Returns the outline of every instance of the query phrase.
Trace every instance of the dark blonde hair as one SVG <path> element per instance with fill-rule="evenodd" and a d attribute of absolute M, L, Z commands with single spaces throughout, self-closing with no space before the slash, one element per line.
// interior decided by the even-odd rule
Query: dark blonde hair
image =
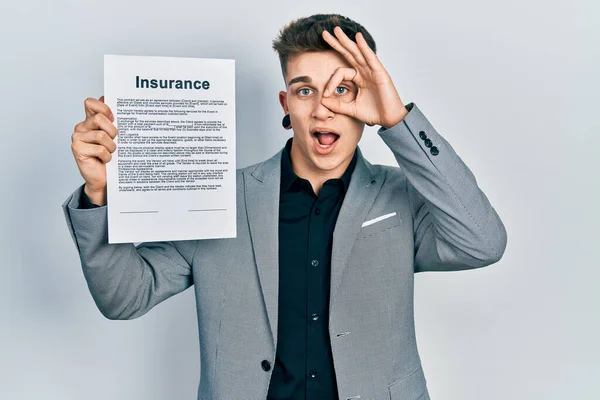
<path fill-rule="evenodd" d="M 317 14 L 307 17 L 298 19 L 291 22 L 280 31 L 279 35 L 273 42 L 273 48 L 278 54 L 280 61 L 282 72 L 285 78 L 287 71 L 287 62 L 289 58 L 303 52 L 322 51 L 332 50 L 332 48 L 322 37 L 323 30 L 326 30 L 333 35 L 333 29 L 338 25 L 352 41 L 356 42 L 356 33 L 361 32 L 367 43 L 372 50 L 376 53 L 376 45 L 374 40 L 367 30 L 360 24 L 346 17 L 336 14 Z"/>

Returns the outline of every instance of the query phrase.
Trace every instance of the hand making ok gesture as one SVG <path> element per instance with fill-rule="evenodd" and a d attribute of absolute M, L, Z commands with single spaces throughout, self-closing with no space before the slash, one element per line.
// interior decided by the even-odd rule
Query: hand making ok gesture
<path fill-rule="evenodd" d="M 408 112 L 401 100 L 390 76 L 376 55 L 368 45 L 361 33 L 356 33 L 356 42 L 352 41 L 343 31 L 340 27 L 334 27 L 334 36 L 324 29 L 322 35 L 324 40 L 334 49 L 343 55 L 353 68 L 338 68 L 327 85 L 321 101 L 324 106 L 337 113 L 345 114 L 362 121 L 369 125 L 379 124 L 385 128 L 389 128 L 400 122 Z M 351 102 L 345 102 L 330 96 L 343 80 L 352 81 L 358 86 L 358 92 L 356 98 Z"/>

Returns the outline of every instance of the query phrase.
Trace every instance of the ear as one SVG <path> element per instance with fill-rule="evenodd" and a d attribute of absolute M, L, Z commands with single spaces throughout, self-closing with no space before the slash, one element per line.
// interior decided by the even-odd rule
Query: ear
<path fill-rule="evenodd" d="M 287 104 L 287 92 L 283 91 L 280 91 L 279 94 L 279 101 L 285 114 L 289 114 L 289 110 Z"/>

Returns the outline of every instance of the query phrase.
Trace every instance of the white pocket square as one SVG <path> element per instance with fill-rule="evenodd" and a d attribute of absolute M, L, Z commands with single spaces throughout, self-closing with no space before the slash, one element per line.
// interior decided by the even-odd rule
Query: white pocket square
<path fill-rule="evenodd" d="M 376 218 L 366 221 L 362 224 L 362 227 L 368 226 L 388 218 L 392 217 L 396 215 L 396 212 L 391 212 L 393 213 L 386 214 Z"/>

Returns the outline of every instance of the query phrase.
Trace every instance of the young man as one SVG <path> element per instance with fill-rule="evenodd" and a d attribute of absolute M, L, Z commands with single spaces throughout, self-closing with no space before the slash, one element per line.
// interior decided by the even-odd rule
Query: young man
<path fill-rule="evenodd" d="M 116 147 L 113 139 L 117 134 L 110 109 L 100 100 L 85 100 L 86 118 L 74 128 L 72 150 L 85 182 L 62 206 L 80 256 L 89 288 L 101 312 L 109 319 L 130 319 L 139 317 L 165 299 L 195 285 L 202 371 L 197 399 L 378 399 L 407 400 L 430 399 L 416 344 L 413 314 L 413 282 L 415 272 L 460 270 L 483 267 L 499 261 L 508 240 L 502 222 L 477 183 L 471 171 L 413 103 L 404 106 L 388 73 L 375 54 L 375 43 L 364 27 L 340 15 L 316 15 L 295 21 L 284 28 L 273 45 L 280 58 L 286 89 L 278 94 L 285 114 L 283 125 L 294 132 L 284 148 L 268 160 L 237 171 L 237 237 L 232 239 L 147 243 L 139 244 L 107 244 L 106 185 L 105 167 Z M 401 168 L 369 164 L 357 146 L 366 124 L 382 126 L 377 133 L 392 151 Z"/>

